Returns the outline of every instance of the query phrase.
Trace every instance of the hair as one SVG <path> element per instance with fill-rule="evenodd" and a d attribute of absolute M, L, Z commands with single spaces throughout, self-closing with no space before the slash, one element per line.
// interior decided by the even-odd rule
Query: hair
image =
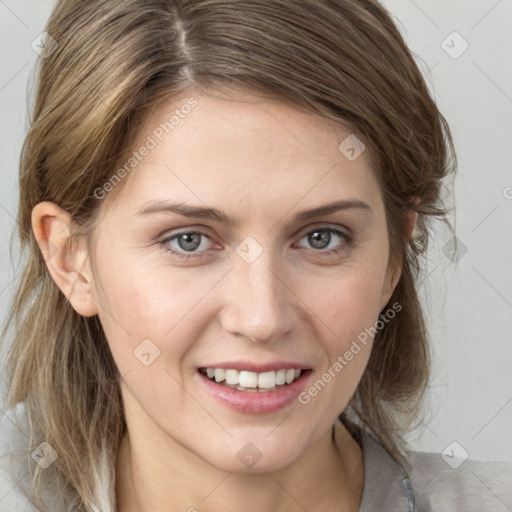
<path fill-rule="evenodd" d="M 2 333 L 3 341 L 10 329 L 14 330 L 4 368 L 8 407 L 24 402 L 30 427 L 25 455 L 44 438 L 59 455 L 52 465 L 53 479 L 47 483 L 59 494 L 58 511 L 113 512 L 116 454 L 126 428 L 118 372 L 98 316 L 85 317 L 78 314 L 50 276 L 31 227 L 31 211 L 38 202 L 53 201 L 70 214 L 75 230 L 68 240 L 71 245 L 83 236 L 88 244 L 100 218 L 101 200 L 94 191 L 109 181 L 123 162 L 151 110 L 181 94 L 214 86 L 259 91 L 342 124 L 372 151 L 373 167 L 384 197 L 391 261 L 400 262 L 403 271 L 389 302 L 401 305 L 400 313 L 376 333 L 370 359 L 355 393 L 340 419 L 357 436 L 356 422 L 372 433 L 399 463 L 407 464 L 405 435 L 420 414 L 430 374 L 430 350 L 424 314 L 416 291 L 434 217 L 450 225 L 442 193 L 443 179 L 456 170 L 456 158 L 448 124 L 433 100 L 420 70 L 390 14 L 377 0 L 95 0 L 57 1 L 45 28 L 59 46 L 38 63 L 35 102 L 30 108 L 30 125 L 20 154 L 18 226 L 22 272 Z M 31 483 L 35 502 L 41 510 L 49 510 L 43 491 L 43 470 L 36 466 Z M 406 237 L 406 213 L 413 209 L 419 214 L 414 238 Z M 120 191 L 123 181 L 106 196 L 111 199 Z"/>

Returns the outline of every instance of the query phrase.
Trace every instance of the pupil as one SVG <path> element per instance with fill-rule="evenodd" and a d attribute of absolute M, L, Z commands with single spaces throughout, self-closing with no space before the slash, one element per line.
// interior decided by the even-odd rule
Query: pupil
<path fill-rule="evenodd" d="M 312 242 L 312 246 L 316 248 L 325 248 L 321 246 L 323 242 L 327 243 L 324 245 L 328 245 L 330 237 L 330 234 L 325 231 L 315 231 L 311 236 Z"/>
<path fill-rule="evenodd" d="M 182 249 L 187 250 L 194 249 L 198 247 L 200 243 L 199 235 L 196 233 L 186 233 L 181 235 L 181 237 L 177 240 L 179 240 L 179 244 Z"/>

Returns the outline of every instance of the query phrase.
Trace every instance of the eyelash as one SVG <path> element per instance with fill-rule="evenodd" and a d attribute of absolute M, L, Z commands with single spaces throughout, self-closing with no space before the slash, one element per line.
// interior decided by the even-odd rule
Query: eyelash
<path fill-rule="evenodd" d="M 337 249 L 323 250 L 317 250 L 318 254 L 329 256 L 337 254 L 351 247 L 353 240 L 351 236 L 344 232 L 338 229 L 330 227 L 320 227 L 311 230 L 303 235 L 300 240 L 315 232 L 322 231 L 333 233 L 337 235 L 344 240 L 344 245 Z M 169 242 L 184 234 L 197 234 L 209 238 L 207 234 L 199 231 L 182 231 L 164 239 L 158 243 L 164 251 L 182 260 L 188 260 L 194 258 L 201 257 L 202 253 L 194 253 L 188 254 L 180 252 L 169 247 Z"/>

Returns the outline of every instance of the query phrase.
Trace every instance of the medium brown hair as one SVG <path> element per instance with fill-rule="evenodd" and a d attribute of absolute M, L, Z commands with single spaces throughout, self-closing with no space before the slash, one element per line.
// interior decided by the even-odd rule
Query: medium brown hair
<path fill-rule="evenodd" d="M 31 229 L 31 211 L 38 202 L 51 200 L 69 213 L 78 229 L 69 242 L 93 233 L 101 202 L 93 192 L 110 180 L 123 161 L 150 110 L 174 96 L 213 85 L 255 90 L 275 96 L 343 124 L 370 148 L 385 202 L 391 261 L 401 261 L 403 272 L 389 303 L 403 306 L 399 314 L 376 334 L 370 360 L 347 410 L 340 416 L 353 433 L 356 420 L 370 430 L 398 461 L 405 461 L 405 434 L 418 416 L 430 369 L 428 337 L 416 286 L 421 259 L 427 249 L 433 216 L 445 220 L 448 212 L 441 198 L 442 180 L 456 169 L 456 158 L 448 125 L 431 96 L 421 72 L 390 14 L 375 0 L 58 0 L 45 29 L 58 42 L 58 48 L 39 62 L 35 101 L 20 161 L 18 227 L 22 253 L 22 274 L 1 338 L 14 329 L 5 372 L 9 406 L 25 402 L 31 431 L 29 450 L 45 439 L 59 455 L 52 466 L 56 479 L 50 484 L 61 493 L 58 510 L 112 511 L 114 468 L 118 446 L 126 428 L 119 385 L 120 377 L 98 317 L 79 316 L 50 276 Z M 416 236 L 406 238 L 405 215 L 411 207 L 419 213 Z M 41 472 L 37 467 L 31 483 L 38 507 L 47 511 L 41 492 Z M 105 199 L 120 192 L 122 182 Z"/>

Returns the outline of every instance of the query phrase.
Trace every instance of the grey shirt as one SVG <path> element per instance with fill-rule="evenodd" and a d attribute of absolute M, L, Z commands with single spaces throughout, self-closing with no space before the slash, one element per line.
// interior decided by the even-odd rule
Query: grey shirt
<path fill-rule="evenodd" d="M 460 463 L 449 465 L 439 454 L 413 451 L 409 452 L 410 471 L 406 472 L 368 431 L 360 430 L 360 439 L 363 455 L 365 478 L 360 512 L 512 512 L 512 463 L 504 462 L 481 462 L 469 460 Z M 22 465 L 13 455 L 23 449 L 23 443 L 26 439 L 26 433 L 17 429 L 13 422 L 12 411 L 7 410 L 0 419 L 0 512 L 39 512 L 21 489 L 21 485 L 30 490 L 30 470 L 26 456 Z M 17 409 L 18 414 L 23 409 L 23 404 L 18 404 Z M 341 423 L 337 419 L 333 427 L 340 427 Z M 101 512 L 116 512 L 113 508 Z M 37 463 L 30 457 L 30 464 Z M 55 512 L 65 512 L 56 509 Z M 458 465 L 456 469 L 451 468 Z"/>
<path fill-rule="evenodd" d="M 365 478 L 362 501 L 359 512 L 486 512 L 512 512 L 512 463 L 504 462 L 484 462 L 461 459 L 451 465 L 446 462 L 439 453 L 412 451 L 408 453 L 411 470 L 407 472 L 399 466 L 378 441 L 367 432 L 361 431 Z"/>

